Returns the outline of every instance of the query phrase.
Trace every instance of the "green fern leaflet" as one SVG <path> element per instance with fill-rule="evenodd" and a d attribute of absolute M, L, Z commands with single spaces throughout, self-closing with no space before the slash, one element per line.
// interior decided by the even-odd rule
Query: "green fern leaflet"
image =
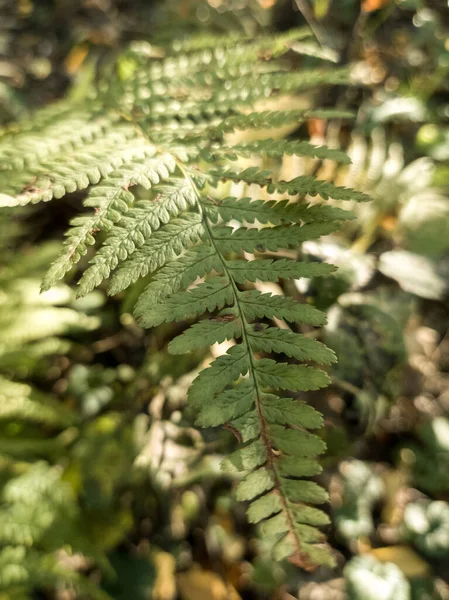
<path fill-rule="evenodd" d="M 79 280 L 79 295 L 83 295 L 110 278 L 110 294 L 117 294 L 144 276 L 149 282 L 137 302 L 135 314 L 145 328 L 173 321 L 198 320 L 170 343 L 169 349 L 174 355 L 228 340 L 232 347 L 199 374 L 189 391 L 189 401 L 197 410 L 199 426 L 226 426 L 238 436 L 242 447 L 224 461 L 225 470 L 244 473 L 237 489 L 237 498 L 248 503 L 249 521 L 260 524 L 264 536 L 272 538 L 273 555 L 278 559 L 288 558 L 300 565 L 333 564 L 333 557 L 318 527 L 328 524 L 328 516 L 316 506 L 328 501 L 326 492 L 309 478 L 321 473 L 317 457 L 325 451 L 325 444 L 315 432 L 322 426 L 322 415 L 290 393 L 321 389 L 330 383 L 327 373 L 309 363 L 327 366 L 336 360 L 332 352 L 315 340 L 280 326 L 279 320 L 316 327 L 325 323 L 325 315 L 311 305 L 261 291 L 257 283 L 328 275 L 334 267 L 277 257 L 278 250 L 297 250 L 302 242 L 335 232 L 343 221 L 354 217 L 349 211 L 319 203 L 314 198 L 365 201 L 365 194 L 305 175 L 286 181 L 277 179 L 273 171 L 230 164 L 237 159 L 278 161 L 284 154 L 349 163 L 349 159 L 340 151 L 302 141 L 271 139 L 232 143 L 234 132 L 297 126 L 310 117 L 345 118 L 348 114 L 330 110 L 257 110 L 268 98 L 271 107 L 285 98 L 326 85 L 347 83 L 347 70 L 325 65 L 309 70 L 294 71 L 295 52 L 327 59 L 312 43 L 294 44 L 295 40 L 310 37 L 307 31 L 294 31 L 277 38 L 192 40 L 164 48 L 164 58 L 148 44 L 137 44 L 124 55 L 100 84 L 95 98 L 73 107 L 68 103 L 46 109 L 16 131 L 5 131 L 0 144 L 0 202 L 7 207 L 60 199 L 68 193 L 86 189 L 85 207 L 89 210 L 72 221 L 61 256 L 54 262 L 43 282 L 44 291 L 63 278 L 89 250 L 90 262 Z"/>

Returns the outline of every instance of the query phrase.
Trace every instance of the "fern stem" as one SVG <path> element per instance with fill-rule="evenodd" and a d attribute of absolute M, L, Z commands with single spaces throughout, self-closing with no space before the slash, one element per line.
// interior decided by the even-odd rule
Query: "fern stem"
<path fill-rule="evenodd" d="M 202 204 L 200 192 L 188 172 L 188 169 L 179 161 L 178 166 L 183 175 L 187 179 L 194 190 L 198 203 L 198 210 L 202 218 L 211 245 L 214 249 L 223 267 L 223 271 L 230 283 L 233 291 L 234 299 L 234 305 L 238 312 L 242 325 L 242 342 L 245 346 L 248 353 L 250 369 L 249 374 L 253 382 L 255 391 L 255 406 L 260 425 L 261 439 L 266 451 L 266 460 L 272 474 L 274 483 L 274 487 L 278 492 L 291 534 L 293 539 L 298 558 L 302 555 L 301 546 L 299 539 L 295 532 L 295 522 L 290 509 L 289 504 L 283 492 L 280 478 L 274 460 L 274 451 L 267 428 L 267 423 L 262 410 L 262 391 L 259 384 L 254 363 L 254 352 L 251 345 L 250 336 L 247 329 L 249 324 L 240 303 L 239 295 L 240 291 L 228 267 L 225 259 L 216 243 L 214 236 Z"/>
<path fill-rule="evenodd" d="M 292 533 L 296 550 L 299 557 L 301 554 L 301 546 L 298 537 L 295 533 L 295 527 L 293 518 L 287 500 L 283 494 L 281 482 L 276 467 L 273 457 L 274 451 L 267 428 L 267 423 L 262 410 L 262 391 L 259 384 L 254 363 L 254 352 L 251 345 L 250 336 L 247 329 L 249 324 L 241 307 L 239 297 L 240 291 L 229 270 L 225 259 L 219 249 L 215 241 L 211 227 L 200 203 L 200 210 L 203 217 L 203 221 L 211 243 L 222 265 L 223 270 L 231 285 L 234 296 L 234 304 L 238 312 L 242 325 L 242 342 L 246 348 L 248 353 L 250 369 L 249 374 L 253 382 L 256 395 L 255 406 L 260 424 L 261 439 L 266 450 L 266 455 L 267 463 L 272 473 L 274 482 L 274 487 L 278 492 L 286 517 L 291 534 Z M 199 191 L 197 195 L 199 200 Z"/>

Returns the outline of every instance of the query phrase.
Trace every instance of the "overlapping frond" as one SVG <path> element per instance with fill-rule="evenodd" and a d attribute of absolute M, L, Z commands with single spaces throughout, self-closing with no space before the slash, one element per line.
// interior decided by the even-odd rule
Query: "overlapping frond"
<path fill-rule="evenodd" d="M 328 516 L 315 506 L 327 501 L 326 492 L 316 483 L 305 479 L 321 473 L 317 457 L 325 451 L 325 444 L 316 432 L 322 425 L 322 415 L 298 397 L 298 393 L 323 388 L 330 382 L 327 373 L 314 365 L 330 366 L 336 359 L 332 352 L 313 338 L 280 326 L 279 320 L 315 327 L 325 324 L 326 316 L 310 304 L 260 291 L 257 283 L 325 276 L 334 270 L 334 266 L 272 255 L 281 249 L 298 250 L 302 242 L 335 232 L 353 213 L 318 200 L 366 201 L 367 195 L 304 174 L 285 182 L 259 166 L 230 168 L 229 161 L 256 158 L 260 166 L 267 157 L 273 163 L 287 154 L 346 163 L 350 160 L 338 150 L 293 139 L 231 143 L 225 134 L 250 129 L 269 129 L 298 124 L 309 118 L 348 118 L 347 112 L 331 110 L 257 110 L 256 103 L 328 84 L 347 82 L 347 70 L 333 67 L 293 70 L 290 54 L 300 53 L 326 59 L 331 58 L 307 41 L 308 31 L 290 32 L 279 37 L 204 39 L 182 41 L 162 50 L 138 43 L 119 59 L 114 74 L 100 85 L 95 108 L 56 109 L 38 116 L 35 127 L 26 124 L 22 133 L 7 132 L 0 142 L 0 203 L 10 206 L 55 199 L 74 191 L 86 190 L 86 212 L 72 221 L 61 256 L 50 269 L 43 284 L 45 290 L 58 281 L 87 253 L 91 260 L 78 282 L 81 295 L 110 279 L 109 292 L 115 295 L 143 277 L 147 283 L 137 302 L 134 314 L 144 327 L 208 316 L 193 324 L 171 342 L 168 349 L 175 355 L 228 340 L 232 347 L 198 375 L 188 395 L 198 414 L 198 424 L 205 427 L 228 426 L 243 446 L 225 460 L 227 471 L 244 473 L 236 492 L 238 499 L 249 503 L 249 521 L 260 523 L 264 535 L 273 539 L 273 554 L 280 559 L 288 557 L 304 567 L 334 562 L 318 527 L 327 524 Z M 223 182 L 261 186 L 263 193 L 287 195 L 290 200 L 247 197 L 225 196 Z"/>
<path fill-rule="evenodd" d="M 57 403 L 53 402 L 51 398 L 28 385 L 14 382 L 0 376 L 0 420 L 3 421 L 18 418 L 28 421 L 47 424 L 53 426 L 67 426 L 75 421 L 73 414 Z"/>
<path fill-rule="evenodd" d="M 60 586 L 62 582 L 69 582 L 77 592 L 99 600 L 106 600 L 110 597 L 93 585 L 84 575 L 64 566 L 57 556 L 57 551 L 69 544 L 73 551 L 84 552 L 87 557 L 97 555 L 83 531 L 78 508 L 71 486 L 62 480 L 61 471 L 58 467 L 50 467 L 46 462 L 37 462 L 28 468 L 23 462 L 21 474 L 8 480 L 1 491 L 0 526 L 0 591 L 9 597 L 11 589 L 24 590 L 25 594 L 29 588 L 52 585 Z"/>

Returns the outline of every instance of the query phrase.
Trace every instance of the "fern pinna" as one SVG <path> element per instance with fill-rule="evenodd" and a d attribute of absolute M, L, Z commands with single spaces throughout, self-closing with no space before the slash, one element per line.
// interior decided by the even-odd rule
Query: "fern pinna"
<path fill-rule="evenodd" d="M 323 418 L 315 409 L 288 393 L 319 389 L 330 383 L 326 372 L 308 364 L 330 365 L 336 357 L 320 342 L 286 328 L 286 322 L 318 327 L 325 322 L 325 315 L 314 307 L 285 296 L 262 293 L 256 283 L 327 275 L 333 271 L 332 265 L 277 257 L 278 249 L 299 249 L 301 242 L 334 232 L 351 213 L 342 209 L 314 202 L 310 198 L 365 201 L 366 195 L 303 175 L 288 181 L 277 180 L 273 172 L 256 166 L 231 168 L 235 159 L 276 160 L 287 154 L 349 163 L 349 159 L 340 151 L 298 140 L 268 139 L 232 143 L 232 133 L 259 130 L 297 126 L 310 117 L 326 118 L 347 116 L 334 110 L 267 109 L 290 99 L 290 106 L 304 89 L 313 92 L 317 86 L 346 83 L 348 72 L 330 65 L 297 70 L 298 55 L 326 55 L 307 41 L 308 32 L 294 31 L 280 37 L 195 39 L 162 49 L 145 44 L 135 45 L 100 79 L 95 97 L 75 105 L 64 103 L 41 111 L 30 121 L 4 133 L 0 152 L 1 202 L 7 207 L 57 199 L 75 190 L 88 190 L 84 204 L 89 210 L 71 222 L 63 252 L 44 278 L 43 290 L 57 282 L 86 254 L 88 247 L 100 242 L 79 282 L 79 293 L 84 295 L 110 277 L 110 294 L 117 294 L 144 276 L 150 279 L 139 299 L 134 313 L 144 327 L 212 315 L 190 326 L 170 343 L 169 349 L 174 355 L 228 340 L 235 343 L 197 376 L 188 398 L 198 412 L 198 424 L 207 428 L 226 424 L 239 438 L 243 446 L 223 462 L 225 470 L 244 473 L 236 492 L 238 500 L 249 502 L 249 521 L 261 524 L 263 536 L 273 538 L 273 555 L 302 565 L 333 564 L 332 556 L 317 528 L 329 522 L 326 514 L 314 506 L 326 502 L 328 496 L 318 484 L 305 480 L 321 472 L 316 457 L 325 451 L 325 442 L 311 431 L 321 428 Z"/>

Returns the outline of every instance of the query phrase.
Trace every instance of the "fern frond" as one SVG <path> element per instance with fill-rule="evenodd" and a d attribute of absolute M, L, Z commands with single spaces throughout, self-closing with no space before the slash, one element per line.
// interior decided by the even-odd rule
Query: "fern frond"
<path fill-rule="evenodd" d="M 368 195 L 345 187 L 335 185 L 329 182 L 316 179 L 314 176 L 299 176 L 289 181 L 274 181 L 271 172 L 267 170 L 261 171 L 256 167 L 250 167 L 240 172 L 236 172 L 226 168 L 213 170 L 209 172 L 212 182 L 224 179 L 232 180 L 249 184 L 254 184 L 267 188 L 268 193 L 274 193 L 305 196 L 307 195 L 314 196 L 318 195 L 325 200 L 330 198 L 337 200 L 362 202 L 371 200 Z"/>
<path fill-rule="evenodd" d="M 70 112 L 65 113 L 67 118 L 63 122 L 62 126 L 60 121 L 46 123 L 35 132 L 26 131 L 15 136 L 7 135 L 0 137 L 0 171 L 4 170 L 21 169 L 37 167 L 40 163 L 63 151 L 70 151 L 94 141 L 112 129 L 118 121 L 118 117 L 114 115 L 97 115 L 93 112 L 89 114 L 85 110 L 75 111 L 70 107 Z"/>
<path fill-rule="evenodd" d="M 111 272 L 119 263 L 127 258 L 137 249 L 142 246 L 149 237 L 162 226 L 167 224 L 174 217 L 185 211 L 195 203 L 195 197 L 190 183 L 184 179 L 172 177 L 169 185 L 159 185 L 154 188 L 155 196 L 152 200 L 141 200 L 135 203 L 134 207 L 121 217 L 119 227 L 112 228 L 110 234 L 105 243 L 91 261 L 91 265 L 84 273 L 79 283 L 80 287 L 79 293 L 84 295 L 99 285 L 104 279 L 108 278 Z M 163 174 L 165 180 L 170 176 L 172 164 L 170 159 L 170 164 L 157 163 L 168 171 Z"/>
<path fill-rule="evenodd" d="M 229 148 L 224 146 L 207 155 L 208 162 L 213 162 L 216 158 L 221 156 L 230 160 L 237 160 L 242 157 L 250 157 L 256 155 L 267 156 L 271 158 L 280 158 L 285 155 L 305 156 L 310 157 L 337 161 L 343 164 L 350 164 L 351 160 L 346 154 L 341 151 L 323 146 L 316 146 L 307 142 L 300 141 L 278 140 L 273 140 L 270 139 L 266 140 L 237 144 Z M 205 153 L 202 153 L 202 158 L 206 158 Z"/>
<path fill-rule="evenodd" d="M 26 421 L 30 421 L 55 426 L 67 426 L 75 421 L 73 414 L 47 396 L 34 389 L 29 385 L 13 382 L 0 376 L 0 420 L 8 420 L 20 418 Z"/>
<path fill-rule="evenodd" d="M 285 259 L 275 260 L 259 260 L 249 261 L 240 260 L 230 260 L 226 262 L 227 269 L 230 271 L 235 282 L 240 283 L 262 281 L 278 282 L 281 279 L 297 279 L 305 277 L 308 278 L 327 275 L 335 270 L 333 266 L 321 263 L 302 263 L 292 260 Z"/>
<path fill-rule="evenodd" d="M 175 40 L 171 47 L 176 54 L 196 52 L 204 49 L 208 49 L 216 53 L 217 56 L 222 56 L 224 52 L 216 51 L 223 48 L 237 52 L 245 48 L 253 51 L 255 56 L 259 53 L 267 52 L 278 56 L 289 48 L 289 43 L 311 37 L 312 33 L 308 28 L 290 29 L 284 33 L 276 35 L 259 35 L 256 40 L 252 37 L 245 37 L 240 33 L 232 33 L 227 35 L 217 36 L 204 36 L 206 35 L 194 36 L 186 40 Z"/>
<path fill-rule="evenodd" d="M 340 111 L 333 109 L 328 109 L 314 110 L 307 109 L 303 110 L 267 111 L 254 112 L 238 115 L 234 115 L 226 118 L 214 125 L 209 125 L 206 131 L 210 136 L 216 136 L 221 138 L 225 133 L 231 133 L 237 131 L 243 131 L 249 129 L 266 129 L 277 128 L 287 124 L 296 123 L 299 125 L 307 119 L 316 118 L 325 119 L 340 118 L 349 119 L 354 117 L 353 113 L 346 111 Z"/>
<path fill-rule="evenodd" d="M 288 297 L 274 296 L 268 293 L 262 293 L 256 290 L 248 290 L 250 291 L 239 292 L 239 301 L 242 307 L 242 310 L 247 319 L 262 318 L 271 318 L 274 314 L 279 318 L 284 319 L 290 322 L 300 322 L 308 325 L 319 326 L 324 325 L 326 321 L 326 315 L 309 304 L 301 304 Z"/>
<path fill-rule="evenodd" d="M 0 591 L 10 592 L 17 586 L 25 592 L 37 587 L 52 585 L 59 586 L 63 583 L 70 583 L 80 593 L 86 593 L 89 597 L 101 600 L 107 600 L 108 596 L 77 572 L 70 570 L 59 563 L 55 552 L 66 546 L 70 545 L 74 551 L 82 551 L 89 557 L 90 544 L 81 531 L 78 509 L 71 487 L 61 479 L 61 470 L 42 462 L 37 462 L 22 474 L 7 481 L 3 488 L 1 495 L 2 505 L 0 509 L 0 542 L 3 546 L 0 552 Z"/>
<path fill-rule="evenodd" d="M 187 251 L 174 262 L 169 262 L 156 273 L 151 282 L 140 296 L 136 305 L 135 311 L 136 317 L 143 317 L 147 307 L 152 304 L 159 302 L 165 297 L 194 282 L 198 278 L 220 267 L 220 262 L 213 248 L 206 246 L 196 246 Z"/>
<path fill-rule="evenodd" d="M 148 44 L 138 42 L 133 44 L 122 59 L 125 64 L 125 69 L 119 61 L 118 72 L 122 84 L 134 84 L 133 75 L 138 76 L 141 89 L 145 89 L 145 85 L 161 89 L 160 84 L 172 84 L 174 79 L 184 77 L 181 81 L 185 85 L 188 75 L 205 74 L 206 78 L 205 84 L 210 85 L 212 77 L 225 73 L 237 73 L 248 72 L 261 64 L 267 64 L 267 58 L 278 58 L 290 50 L 291 42 L 301 40 L 311 36 L 310 30 L 304 28 L 291 30 L 276 36 L 258 36 L 257 39 L 238 36 L 214 36 L 213 40 L 207 37 L 201 36 L 184 41 L 175 41 L 166 51 L 165 60 L 154 60 L 148 66 L 148 59 L 152 54 L 151 48 Z"/>
<path fill-rule="evenodd" d="M 134 200 L 134 196 L 129 191 L 129 187 L 136 185 L 149 189 L 161 181 L 169 178 L 176 168 L 176 163 L 169 153 L 156 158 L 151 158 L 140 161 L 136 160 L 132 165 L 113 172 L 92 189 L 84 203 L 85 207 L 94 208 L 94 213 L 87 217 L 78 217 L 72 221 L 66 242 L 66 252 L 53 265 L 43 282 L 42 289 L 47 290 L 57 281 L 63 278 L 67 271 L 71 269 L 87 251 L 87 246 L 95 243 L 95 233 L 102 231 L 110 231 L 122 218 Z M 99 284 L 98 275 L 109 276 L 110 268 L 101 272 L 99 266 L 95 282 L 85 289 L 89 291 Z M 110 265 L 113 260 L 110 252 L 108 257 Z"/>
<path fill-rule="evenodd" d="M 180 78 L 178 84 L 185 87 L 181 94 L 182 104 L 179 98 L 175 100 L 167 100 L 167 96 L 174 93 L 168 89 L 162 89 L 160 95 L 152 95 L 144 94 L 142 98 L 134 98 L 132 102 L 127 108 L 132 114 L 142 116 L 147 126 L 156 122 L 176 118 L 183 119 L 211 119 L 218 116 L 225 117 L 233 115 L 237 109 L 241 110 L 278 93 L 287 94 L 302 91 L 321 85 L 348 84 L 348 73 L 346 69 L 324 69 L 294 74 L 288 73 L 267 73 L 253 74 L 259 69 L 252 69 L 250 73 L 245 73 L 235 77 L 216 78 L 208 76 L 203 83 L 198 77 L 192 80 Z M 205 97 L 204 90 L 200 88 L 200 93 L 196 95 L 191 91 L 197 86 L 210 85 L 214 84 L 218 91 L 213 91 Z"/>
<path fill-rule="evenodd" d="M 197 241 L 204 232 L 204 228 L 201 217 L 196 213 L 188 213 L 181 217 L 175 219 L 151 236 L 141 248 L 137 250 L 122 263 L 112 278 L 110 288 L 110 294 L 115 294 L 124 289 L 141 277 L 145 276 L 170 261 L 175 259 L 193 243 Z"/>
<path fill-rule="evenodd" d="M 327 365 L 334 363 L 337 360 L 334 352 L 318 341 L 284 329 L 265 327 L 261 330 L 259 325 L 258 329 L 254 328 L 248 332 L 254 350 L 258 352 L 271 352 L 285 355 L 298 360 L 309 360 L 318 364 Z"/>
<path fill-rule="evenodd" d="M 333 223 L 313 223 L 302 225 L 282 225 L 268 228 L 258 229 L 242 227 L 236 230 L 229 227 L 221 227 L 216 230 L 215 235 L 216 244 L 220 248 L 221 252 L 253 252 L 257 250 L 261 251 L 268 250 L 273 251 L 293 247 L 297 247 L 298 243 L 307 240 L 315 239 L 328 234 L 339 228 L 339 224 Z"/>
<path fill-rule="evenodd" d="M 61 198 L 66 194 L 85 189 L 92 184 L 97 184 L 103 178 L 124 165 L 131 164 L 136 160 L 155 155 L 155 148 L 147 143 L 143 137 L 128 141 L 128 137 L 135 135 L 133 128 L 125 127 L 122 132 L 113 132 L 101 138 L 103 146 L 100 150 L 96 141 L 72 152 L 65 153 L 55 162 L 43 162 L 28 172 L 23 173 L 18 171 L 17 176 L 13 178 L 6 191 L 19 187 L 20 191 L 15 197 L 15 205 L 23 205 Z"/>
<path fill-rule="evenodd" d="M 145 327 L 211 315 L 189 327 L 168 345 L 175 355 L 229 340 L 232 347 L 199 374 L 189 390 L 189 400 L 196 411 L 199 426 L 227 426 L 241 442 L 241 447 L 224 461 L 224 469 L 244 472 L 236 492 L 239 499 L 249 503 L 248 517 L 271 539 L 275 558 L 289 558 L 302 566 L 334 563 L 318 527 L 329 523 L 326 514 L 314 506 L 327 501 L 327 493 L 316 483 L 304 479 L 321 473 L 317 457 L 325 451 L 325 443 L 313 432 L 322 426 L 322 416 L 298 397 L 298 392 L 321 389 L 330 383 L 328 374 L 314 365 L 331 365 L 336 356 L 316 340 L 275 325 L 280 320 L 316 328 L 326 322 L 325 314 L 310 305 L 286 296 L 262 293 L 252 284 L 326 275 L 334 270 L 333 265 L 264 256 L 282 249 L 299 250 L 302 242 L 330 234 L 354 215 L 339 207 L 324 205 L 317 200 L 368 201 L 367 195 L 306 175 L 279 182 L 274 172 L 263 169 L 267 158 L 274 167 L 286 154 L 349 164 L 349 159 L 339 150 L 314 145 L 305 140 L 264 140 L 231 144 L 225 134 L 239 130 L 276 128 L 314 118 L 349 118 L 348 113 L 332 109 L 271 111 L 259 104 L 327 85 L 348 83 L 348 69 L 321 67 L 310 70 L 295 70 L 294 53 L 329 59 L 329 55 L 307 41 L 310 31 L 290 31 L 277 37 L 205 39 L 184 40 L 158 50 L 141 42 L 117 59 L 116 69 L 100 82 L 95 106 L 64 107 L 41 113 L 34 124 L 24 124 L 23 132 L 7 132 L 0 144 L 1 203 L 11 206 L 50 200 L 78 190 L 88 190 L 84 205 L 92 211 L 73 219 L 63 251 L 48 273 L 42 286 L 49 289 L 90 251 L 90 262 L 79 282 L 80 295 L 110 279 L 109 293 L 116 294 L 143 277 L 148 283 L 136 302 L 135 316 Z M 223 195 L 223 182 L 243 188 L 255 184 L 266 189 L 264 193 L 291 196 L 290 200 L 266 200 Z M 229 161 L 254 158 L 259 166 L 229 168 Z M 318 197 L 311 205 L 304 198 Z M 282 397 L 284 390 L 294 397 Z"/>
<path fill-rule="evenodd" d="M 217 317 L 216 319 L 204 320 L 192 326 L 170 342 L 169 347 L 170 352 L 174 354 L 183 354 L 202 347 L 207 347 L 216 343 L 220 343 L 226 340 L 230 340 L 242 337 L 242 324 L 240 319 L 230 316 Z"/>
<path fill-rule="evenodd" d="M 145 327 L 153 327 L 165 322 L 177 321 L 203 315 L 206 312 L 212 312 L 217 309 L 220 309 L 232 302 L 233 296 L 230 282 L 222 278 L 215 277 L 201 284 L 191 290 L 186 292 L 179 292 L 171 295 L 165 299 L 163 304 L 157 304 L 152 311 L 146 310 L 142 315 L 140 321 Z"/>
<path fill-rule="evenodd" d="M 205 205 L 209 218 L 214 219 L 214 213 L 219 214 L 224 221 L 234 220 L 251 224 L 257 221 L 262 224 L 279 225 L 283 223 L 289 223 L 331 222 L 349 220 L 354 218 L 354 213 L 337 207 L 321 205 L 308 206 L 308 204 L 290 203 L 286 200 L 275 202 L 277 201 L 252 200 L 248 198 L 240 198 L 228 197 L 215 204 L 209 203 Z"/>

